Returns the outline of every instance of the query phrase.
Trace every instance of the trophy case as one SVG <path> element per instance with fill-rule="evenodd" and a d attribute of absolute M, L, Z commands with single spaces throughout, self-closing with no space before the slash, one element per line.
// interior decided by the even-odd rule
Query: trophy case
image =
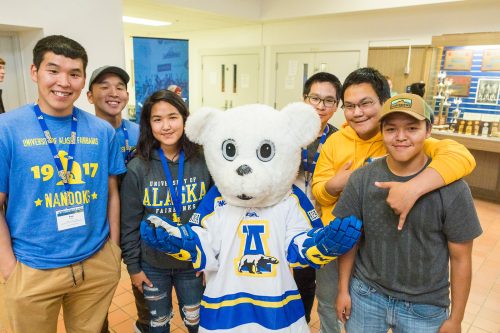
<path fill-rule="evenodd" d="M 432 41 L 433 48 L 427 93 L 425 99 L 434 111 L 434 116 L 432 136 L 439 139 L 452 139 L 465 145 L 473 155 L 476 161 L 476 169 L 466 179 L 474 196 L 500 202 L 500 133 L 500 32 L 496 33 L 478 33 L 435 36 Z"/>

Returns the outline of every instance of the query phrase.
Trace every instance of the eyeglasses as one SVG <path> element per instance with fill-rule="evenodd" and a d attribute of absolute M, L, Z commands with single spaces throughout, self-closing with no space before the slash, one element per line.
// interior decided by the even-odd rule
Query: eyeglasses
<path fill-rule="evenodd" d="M 348 111 L 354 111 L 357 106 L 361 111 L 365 111 L 371 107 L 375 104 L 375 101 L 371 100 L 366 100 L 356 104 L 346 103 L 343 104 L 342 108 Z"/>
<path fill-rule="evenodd" d="M 333 107 L 337 104 L 337 100 L 331 97 L 328 97 L 323 99 L 317 96 L 311 95 L 307 95 L 306 97 L 311 104 L 316 106 L 323 102 L 323 105 L 328 108 Z"/>

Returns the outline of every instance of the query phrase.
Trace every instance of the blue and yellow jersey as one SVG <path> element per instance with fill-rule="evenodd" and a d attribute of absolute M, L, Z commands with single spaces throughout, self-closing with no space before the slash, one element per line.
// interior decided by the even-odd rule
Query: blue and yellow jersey
<path fill-rule="evenodd" d="M 235 332 L 247 332 L 251 330 L 258 332 L 309 332 L 304 316 L 303 306 L 287 260 L 289 246 L 298 239 L 305 236 L 312 226 L 319 226 L 321 222 L 312 205 L 304 194 L 297 188 L 293 188 L 283 200 L 272 207 L 254 208 L 237 207 L 226 204 L 217 187 L 212 187 L 207 194 L 191 219 L 190 224 L 199 237 L 206 261 L 205 273 L 206 279 L 206 288 L 201 306 L 200 320 L 200 331 Z"/>

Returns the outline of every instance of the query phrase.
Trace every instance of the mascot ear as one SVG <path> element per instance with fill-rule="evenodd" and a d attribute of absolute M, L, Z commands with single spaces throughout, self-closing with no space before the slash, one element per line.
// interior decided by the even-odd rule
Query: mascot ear
<path fill-rule="evenodd" d="M 191 114 L 188 118 L 185 125 L 185 132 L 188 138 L 193 142 L 202 145 L 206 142 L 208 131 L 211 127 L 210 124 L 212 119 L 222 112 L 222 111 L 214 108 L 204 107 Z"/>
<path fill-rule="evenodd" d="M 304 147 L 313 141 L 317 136 L 321 126 L 321 121 L 314 108 L 306 103 L 298 102 L 289 104 L 283 108 L 281 112 L 286 116 L 289 127 L 288 131 L 293 134 L 298 145 Z"/>

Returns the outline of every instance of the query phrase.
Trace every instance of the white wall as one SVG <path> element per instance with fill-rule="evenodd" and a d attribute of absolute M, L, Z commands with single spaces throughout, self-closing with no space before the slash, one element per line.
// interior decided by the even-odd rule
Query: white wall
<path fill-rule="evenodd" d="M 161 36 L 156 37 L 189 39 L 190 57 L 190 108 L 196 110 L 201 104 L 201 55 L 205 50 L 252 47 L 264 47 L 266 52 L 265 75 L 263 85 L 264 89 L 265 103 L 271 103 L 273 79 L 271 74 L 274 69 L 273 52 L 276 46 L 293 45 L 303 45 L 304 51 L 310 50 L 316 45 L 322 45 L 322 49 L 329 48 L 339 50 L 343 48 L 352 50 L 352 45 L 358 45 L 361 54 L 367 54 L 369 45 L 384 46 L 400 45 L 410 43 L 414 45 L 430 45 L 433 36 L 456 33 L 500 31 L 500 7 L 497 0 L 481 0 L 425 6 L 350 14 L 345 14 L 276 22 L 267 22 L 257 25 L 219 30 L 212 30 Z M 132 62 L 132 44 L 130 36 L 134 33 L 130 30 L 126 35 L 127 63 Z M 362 61 L 361 66 L 366 66 L 366 56 Z"/>
<path fill-rule="evenodd" d="M 264 35 L 264 43 L 269 44 L 281 42 L 285 36 L 290 36 L 289 40 L 300 41 L 307 40 L 314 43 L 320 42 L 367 41 L 386 41 L 390 46 L 394 40 L 408 40 L 415 44 L 425 42 L 430 43 L 432 36 L 459 33 L 500 31 L 500 6 L 498 0 L 489 1 L 471 1 L 396 9 L 392 9 L 360 13 L 329 16 L 284 22 L 270 23 L 265 25 Z"/>
<path fill-rule="evenodd" d="M 221 15 L 242 17 L 248 19 L 259 19 L 261 16 L 261 4 L 262 0 L 211 0 L 207 1 L 191 0 L 158 0 L 159 3 L 183 7 L 220 14 Z"/>
<path fill-rule="evenodd" d="M 398 8 L 450 2 L 460 2 L 466 0 L 384 0 L 380 1 L 366 0 L 335 1 L 329 0 L 309 0 L 305 2 L 302 0 L 212 0 L 208 1 L 190 0 L 125 0 L 127 4 L 131 2 L 138 3 L 142 1 L 149 4 L 154 3 L 160 6 L 169 5 L 212 13 L 220 15 L 237 17 L 255 20 L 273 20 L 292 19 L 302 17 L 334 14 L 393 8 Z"/>
<path fill-rule="evenodd" d="M 122 17 L 122 5 L 121 0 L 52 0 L 48 1 L 16 0 L 2 5 L 0 12 L 0 31 L 14 31 L 19 38 L 23 74 L 25 81 L 25 94 L 27 98 L 26 102 L 33 102 L 37 97 L 36 87 L 29 77 L 29 69 L 32 62 L 32 50 L 38 39 L 48 35 L 59 34 L 64 35 L 77 41 L 84 46 L 88 54 L 89 62 L 87 69 L 87 82 L 93 70 L 105 64 L 121 66 L 125 65 Z M 85 94 L 87 90 L 87 85 L 76 104 L 87 111 L 93 112 L 93 108 L 88 102 Z"/>
<path fill-rule="evenodd" d="M 310 16 L 332 14 L 355 12 L 370 10 L 384 9 L 404 7 L 450 2 L 456 2 L 464 0 L 385 0 L 381 1 L 365 0 L 336 1 L 328 0 L 310 0 L 306 2 L 302 0 L 274 0 L 270 1 L 262 0 L 262 6 L 261 19 L 278 19 Z"/>

